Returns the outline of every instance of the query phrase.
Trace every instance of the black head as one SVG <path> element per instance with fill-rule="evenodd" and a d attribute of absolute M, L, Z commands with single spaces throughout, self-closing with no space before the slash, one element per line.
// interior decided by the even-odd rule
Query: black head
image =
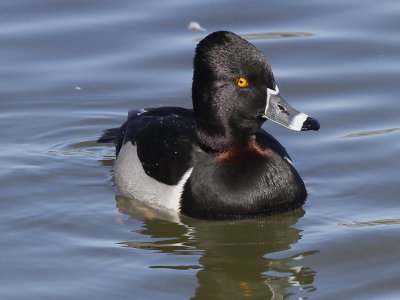
<path fill-rule="evenodd" d="M 262 52 L 253 45 L 236 34 L 226 31 L 217 31 L 204 38 L 197 46 L 194 61 L 194 69 L 192 93 L 193 104 L 196 121 L 196 130 L 200 146 L 204 149 L 215 151 L 223 151 L 237 144 L 247 143 L 267 118 L 295 130 L 303 130 L 316 129 L 316 124 L 308 120 L 310 126 L 304 127 L 302 123 L 305 115 L 297 112 L 286 103 L 280 95 L 271 69 Z"/>
<path fill-rule="evenodd" d="M 199 141 L 201 146 L 216 151 L 224 150 L 233 144 L 246 142 L 261 126 L 266 105 L 267 93 L 267 88 L 272 89 L 276 86 L 273 74 L 263 54 L 253 45 L 232 32 L 218 31 L 209 35 L 198 44 L 194 60 L 194 70 L 192 96 Z"/>

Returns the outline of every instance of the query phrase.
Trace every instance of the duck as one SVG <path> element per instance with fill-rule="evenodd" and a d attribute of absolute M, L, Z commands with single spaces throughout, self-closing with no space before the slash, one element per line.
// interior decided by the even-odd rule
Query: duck
<path fill-rule="evenodd" d="M 163 107 L 130 110 L 126 121 L 121 127 L 104 130 L 98 143 L 115 143 L 116 153 L 113 175 L 117 191 L 123 196 L 141 201 L 153 207 L 175 211 L 188 217 L 204 219 L 239 219 L 288 211 L 301 207 L 305 202 L 307 193 L 305 185 L 286 150 L 273 136 L 260 127 L 269 120 L 296 131 L 319 130 L 320 126 L 317 120 L 294 109 L 282 97 L 270 66 L 262 52 L 252 44 L 235 33 L 228 31 L 217 31 L 208 35 L 197 44 L 193 62 L 192 101 L 193 109 L 178 107 Z"/>

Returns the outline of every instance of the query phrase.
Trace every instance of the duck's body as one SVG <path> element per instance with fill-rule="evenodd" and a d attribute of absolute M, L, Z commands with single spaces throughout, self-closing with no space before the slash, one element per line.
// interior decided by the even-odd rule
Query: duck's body
<path fill-rule="evenodd" d="M 121 194 L 156 205 L 176 210 L 192 217 L 209 218 L 235 218 L 292 209 L 303 205 L 307 195 L 304 183 L 292 165 L 290 158 L 285 149 L 270 135 L 259 127 L 268 118 L 296 130 L 319 129 L 317 121 L 297 112 L 287 105 L 280 96 L 271 71 L 262 54 L 251 44 L 231 32 L 215 32 L 207 37 L 198 45 L 194 62 L 193 99 L 194 110 L 175 107 L 169 107 L 130 111 L 127 122 L 119 128 L 107 130 L 99 140 L 101 142 L 115 142 L 117 157 L 114 169 L 114 177 Z"/>

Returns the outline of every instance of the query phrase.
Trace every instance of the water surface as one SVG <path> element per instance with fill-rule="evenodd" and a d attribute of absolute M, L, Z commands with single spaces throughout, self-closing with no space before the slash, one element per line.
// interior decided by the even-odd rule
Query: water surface
<path fill-rule="evenodd" d="M 338 1 L 327 3 L 310 0 L 294 3 L 290 1 L 249 2 L 239 1 L 97 1 L 3 0 L 0 5 L 0 125 L 2 129 L 0 184 L 1 191 L 0 210 L 1 245 L 0 266 L 0 298 L 7 299 L 375 299 L 398 299 L 400 293 L 398 267 L 400 248 L 400 159 L 399 88 L 400 68 L 399 5 L 397 1 Z M 195 45 L 204 35 L 219 29 L 228 29 L 246 37 L 266 54 L 282 93 L 293 106 L 319 119 L 322 127 L 318 132 L 293 132 L 268 122 L 263 126 L 287 148 L 305 182 L 310 194 L 303 208 L 285 214 L 240 221 L 205 221 L 173 217 L 144 206 L 139 202 L 118 196 L 112 182 L 113 147 L 95 143 L 103 129 L 118 126 L 123 122 L 129 109 L 172 105 L 190 107 L 192 61 Z M 198 21 L 207 32 L 190 32 L 186 26 L 192 21 Z"/>

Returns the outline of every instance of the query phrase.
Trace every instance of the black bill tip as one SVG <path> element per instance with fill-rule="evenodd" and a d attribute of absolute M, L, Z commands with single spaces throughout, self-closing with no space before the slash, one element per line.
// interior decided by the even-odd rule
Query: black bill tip
<path fill-rule="evenodd" d="M 312 130 L 316 131 L 320 129 L 320 125 L 318 121 L 316 119 L 309 117 L 307 117 L 307 118 L 304 122 L 302 126 L 301 131 L 305 131 Z"/>

